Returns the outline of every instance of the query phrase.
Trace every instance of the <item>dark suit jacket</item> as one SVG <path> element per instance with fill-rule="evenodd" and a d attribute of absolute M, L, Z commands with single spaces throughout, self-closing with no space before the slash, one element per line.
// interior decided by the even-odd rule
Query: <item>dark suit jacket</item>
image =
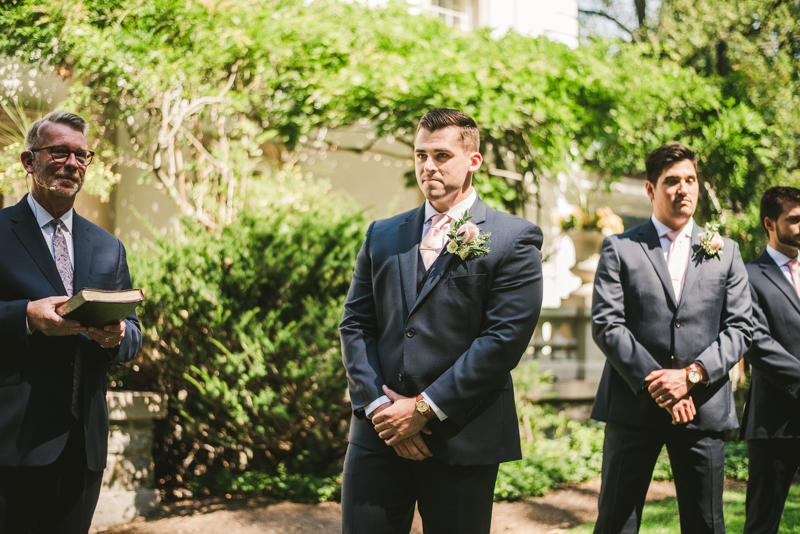
<path fill-rule="evenodd" d="M 359 253 L 340 328 L 344 361 L 354 413 L 349 441 L 372 450 L 395 454 L 378 436 L 369 420 L 364 417 L 363 408 L 381 396 L 383 383 L 404 396 L 415 396 L 424 391 L 448 417 L 445 421 L 433 420 L 428 424 L 434 433 L 424 438 L 435 458 L 447 464 L 470 465 L 492 464 L 521 458 L 518 426 L 510 371 L 516 366 L 529 343 L 539 316 L 542 298 L 541 256 L 542 230 L 527 221 L 490 209 L 478 198 L 469 213 L 482 232 L 491 232 L 490 254 L 462 259 L 451 254 L 442 254 L 432 266 L 421 292 L 417 292 L 418 265 L 422 269 L 419 247 L 424 220 L 424 206 L 386 220 L 373 222 Z"/>
<path fill-rule="evenodd" d="M 592 413 L 593 418 L 609 422 L 643 427 L 672 424 L 669 414 L 655 403 L 646 388 L 645 378 L 650 372 L 664 368 L 683 368 L 694 362 L 704 365 L 711 383 L 695 386 L 690 393 L 697 409 L 697 416 L 687 427 L 701 430 L 720 431 L 738 427 L 728 370 L 739 361 L 751 342 L 752 324 L 747 276 L 736 243 L 727 239 L 720 257 L 709 258 L 701 251 L 689 260 L 680 304 L 676 302 L 667 266 L 655 227 L 650 221 L 621 234 L 604 239 L 594 286 L 592 315 L 593 337 L 607 358 Z M 695 225 L 691 241 L 691 255 L 700 248 L 699 233 L 703 230 Z"/>
<path fill-rule="evenodd" d="M 746 439 L 783 438 L 800 438 L 800 405 L 797 401 L 800 396 L 800 302 L 793 286 L 787 279 L 766 251 L 760 257 L 747 265 L 753 304 L 753 313 L 755 326 L 752 346 L 745 356 L 752 367 L 751 384 L 742 427 L 742 436 Z"/>
<path fill-rule="evenodd" d="M 51 464 L 58 458 L 67 440 L 70 426 L 73 382 L 73 361 L 79 346 L 83 357 L 82 385 L 83 391 L 83 413 L 88 465 L 91 470 L 98 471 L 106 467 L 108 423 L 106 400 L 108 366 L 130 361 L 141 347 L 141 331 L 135 312 L 127 318 L 125 339 L 115 349 L 103 349 L 86 335 L 49 337 L 37 331 L 30 336 L 26 335 L 26 310 L 28 301 L 67 294 L 27 198 L 23 198 L 18 204 L 0 211 L 0 360 L 0 466 L 39 466 Z M 73 225 L 74 275 L 74 292 L 86 287 L 102 289 L 130 289 L 131 283 L 124 248 L 120 241 L 101 228 L 74 213 Z"/>

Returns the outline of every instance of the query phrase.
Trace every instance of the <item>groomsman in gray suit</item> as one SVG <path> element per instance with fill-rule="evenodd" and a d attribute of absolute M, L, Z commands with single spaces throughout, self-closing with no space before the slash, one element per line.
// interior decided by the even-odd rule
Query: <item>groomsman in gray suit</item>
<path fill-rule="evenodd" d="M 752 366 L 751 384 L 741 433 L 748 443 L 749 477 L 747 490 L 745 534 L 765 534 L 778 532 L 782 513 L 792 480 L 800 464 L 800 322 L 800 266 L 798 252 L 800 248 L 800 189 L 789 187 L 773 187 L 765 192 L 761 200 L 760 213 L 762 224 L 769 237 L 769 244 L 762 255 L 747 265 L 752 297 L 755 327 L 752 347 L 745 356 Z"/>
<path fill-rule="evenodd" d="M 747 275 L 735 242 L 706 234 L 693 220 L 699 195 L 695 153 L 675 143 L 655 149 L 646 159 L 646 189 L 654 207 L 651 220 L 622 234 L 605 239 L 595 280 L 592 313 L 594 339 L 607 358 L 591 417 L 606 422 L 599 514 L 594 533 L 636 533 L 640 527 L 642 510 L 656 460 L 663 446 L 667 447 L 675 480 L 682 533 L 724 533 L 722 502 L 725 454 L 723 432 L 738 427 L 728 370 L 738 362 L 751 343 L 752 325 Z"/>

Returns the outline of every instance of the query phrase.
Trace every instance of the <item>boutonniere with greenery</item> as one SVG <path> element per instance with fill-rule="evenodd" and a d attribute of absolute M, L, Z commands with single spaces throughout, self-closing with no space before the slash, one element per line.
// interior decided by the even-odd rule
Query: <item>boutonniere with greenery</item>
<path fill-rule="evenodd" d="M 719 222 L 711 222 L 706 225 L 706 230 L 698 235 L 701 245 L 701 247 L 696 251 L 693 257 L 703 251 L 708 258 L 719 257 L 723 252 L 724 242 L 719 233 L 720 226 L 721 226 Z"/>
<path fill-rule="evenodd" d="M 454 254 L 465 260 L 472 255 L 478 256 L 488 254 L 490 250 L 487 245 L 490 243 L 491 232 L 481 232 L 475 224 L 470 222 L 471 216 L 468 216 L 468 209 L 460 220 L 453 219 L 450 223 L 450 228 L 447 234 L 449 241 L 445 253 Z"/>

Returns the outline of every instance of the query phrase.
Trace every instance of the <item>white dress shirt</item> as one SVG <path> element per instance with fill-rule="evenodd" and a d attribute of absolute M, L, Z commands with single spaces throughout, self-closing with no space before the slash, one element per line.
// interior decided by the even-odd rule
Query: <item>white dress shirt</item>
<path fill-rule="evenodd" d="M 33 198 L 32 193 L 27 195 L 28 204 L 35 216 L 46 243 L 49 252 L 55 262 L 55 252 L 53 246 L 53 238 L 55 231 L 54 226 L 48 224 L 55 218 L 46 210 Z M 74 262 L 73 239 L 72 231 L 74 210 L 72 208 L 60 217 L 62 223 L 62 233 L 66 241 L 67 246 L 72 267 L 74 272 Z M 27 334 L 30 335 L 34 332 L 27 323 L 27 316 L 26 323 Z"/>
<path fill-rule="evenodd" d="M 477 198 L 477 192 L 471 187 L 470 193 L 466 199 L 454 206 L 445 213 L 454 220 L 458 220 L 462 218 L 465 212 L 471 208 Z M 420 243 L 430 229 L 431 225 L 431 218 L 439 213 L 427 199 L 424 206 L 425 212 L 425 220 L 420 238 Z M 387 396 L 383 395 L 365 407 L 365 414 L 370 419 L 375 409 L 384 404 L 391 401 Z M 436 415 L 438 419 L 442 421 L 447 419 L 447 415 L 442 411 L 438 407 L 426 393 L 422 392 L 422 396 Z M 437 250 L 437 254 L 441 253 L 443 247 Z"/>
<path fill-rule="evenodd" d="M 800 251 L 798 252 L 798 256 L 794 258 L 791 258 L 778 251 L 769 245 L 767 245 L 767 252 L 773 260 L 779 267 L 788 281 L 793 287 L 795 286 L 790 267 L 786 263 L 794 259 L 800 261 Z M 795 288 L 796 292 L 798 289 L 796 286 Z"/>
<path fill-rule="evenodd" d="M 672 241 L 667 236 L 668 233 L 673 231 L 673 229 L 660 222 L 653 214 L 651 219 L 657 231 L 660 240 L 660 244 L 663 250 L 665 261 L 667 260 Z M 691 240 L 692 231 L 695 223 L 692 217 L 686 224 L 675 239 L 684 238 L 687 236 Z M 688 267 L 689 256 L 687 253 L 686 264 Z"/>

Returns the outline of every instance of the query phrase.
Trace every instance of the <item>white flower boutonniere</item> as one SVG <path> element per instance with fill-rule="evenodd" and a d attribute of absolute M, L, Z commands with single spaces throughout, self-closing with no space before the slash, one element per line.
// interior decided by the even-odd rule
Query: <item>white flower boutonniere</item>
<path fill-rule="evenodd" d="M 449 241 L 445 253 L 458 255 L 463 261 L 472 255 L 478 256 L 490 253 L 490 250 L 487 246 L 490 242 L 491 233 L 484 232 L 480 232 L 479 228 L 473 223 L 469 222 L 472 217 L 468 215 L 468 211 L 466 211 L 462 219 L 457 220 L 453 219 L 450 223 L 450 229 L 447 234 Z"/>
<path fill-rule="evenodd" d="M 720 223 L 716 222 L 711 222 L 706 225 L 706 231 L 697 235 L 701 243 L 701 248 L 697 250 L 693 256 L 694 257 L 702 251 L 710 258 L 719 257 L 723 252 L 724 242 L 719 233 Z"/>

